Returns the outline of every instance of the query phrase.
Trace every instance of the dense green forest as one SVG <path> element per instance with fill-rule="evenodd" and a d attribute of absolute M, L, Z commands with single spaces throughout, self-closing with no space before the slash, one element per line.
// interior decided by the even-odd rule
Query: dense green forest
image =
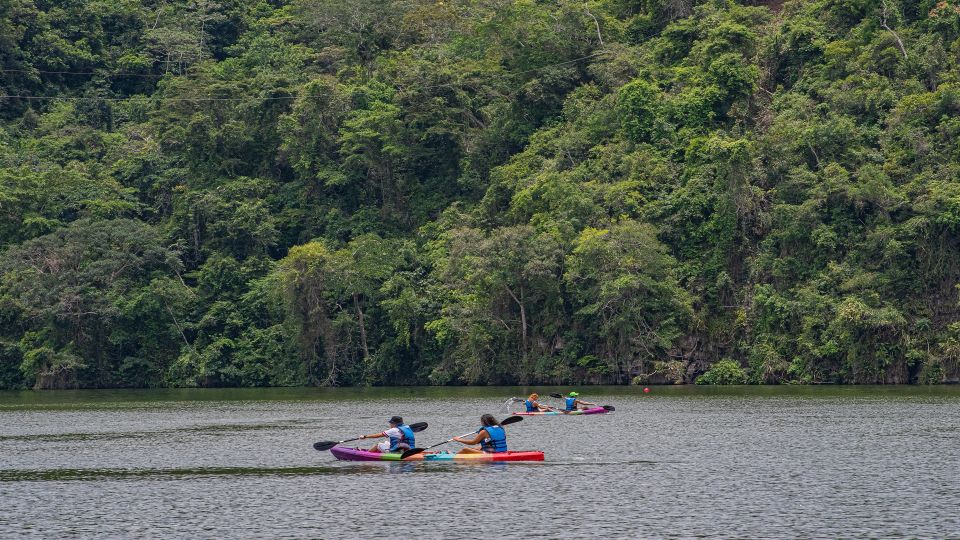
<path fill-rule="evenodd" d="M 906 383 L 957 382 L 960 374 L 960 0 L 0 0 L 0 388 L 411 384 L 654 383 Z"/>

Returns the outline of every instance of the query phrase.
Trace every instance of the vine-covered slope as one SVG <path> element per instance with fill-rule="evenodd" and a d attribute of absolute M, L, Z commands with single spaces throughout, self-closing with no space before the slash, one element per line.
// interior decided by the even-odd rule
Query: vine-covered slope
<path fill-rule="evenodd" d="M 960 2 L 930 0 L 586 0 L 0 0 L 0 387 L 69 387 L 619 382 L 957 382 L 960 372 Z"/>

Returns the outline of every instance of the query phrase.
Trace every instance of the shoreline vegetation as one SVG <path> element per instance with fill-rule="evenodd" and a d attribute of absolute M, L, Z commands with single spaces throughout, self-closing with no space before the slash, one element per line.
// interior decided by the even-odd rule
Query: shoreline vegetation
<path fill-rule="evenodd" d="M 200 1 L 0 0 L 0 389 L 316 386 L 627 384 L 935 384 L 960 382 L 960 0 L 204 0 Z"/>
<path fill-rule="evenodd" d="M 71 408 L 112 404 L 119 408 L 134 407 L 156 402 L 297 401 L 364 402 L 371 400 L 392 400 L 462 398 L 489 400 L 493 407 L 503 409 L 507 396 L 517 396 L 534 392 L 567 391 L 571 386 L 442 386 L 430 385 L 380 387 L 364 386 L 320 387 L 315 386 L 283 387 L 157 388 L 73 389 L 35 391 L 30 389 L 0 390 L 0 409 L 27 407 Z M 724 398 L 749 396 L 776 399 L 788 397 L 819 399 L 856 398 L 960 398 L 960 384 L 921 385 L 782 384 L 772 385 L 708 385 L 680 384 L 643 386 L 631 385 L 582 385 L 576 386 L 598 399 L 618 403 L 621 398 L 666 399 L 697 397 L 713 397 Z M 650 388 L 650 393 L 643 392 L 643 388 Z"/>

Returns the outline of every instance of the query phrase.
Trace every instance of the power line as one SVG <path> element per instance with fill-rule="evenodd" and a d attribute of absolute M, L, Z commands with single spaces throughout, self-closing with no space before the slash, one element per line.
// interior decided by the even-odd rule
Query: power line
<path fill-rule="evenodd" d="M 600 51 L 578 58 L 566 61 L 527 70 L 519 72 L 514 72 L 510 75 L 521 75 L 538 71 L 541 71 L 545 69 L 578 62 L 603 55 L 610 52 L 605 49 L 601 49 Z"/>
<path fill-rule="evenodd" d="M 74 97 L 40 96 L 6 95 L 0 95 L 0 99 L 17 99 L 47 101 L 59 100 L 66 101 L 108 101 L 113 102 L 136 101 L 190 102 L 208 102 L 231 101 L 256 101 L 286 100 L 297 99 L 302 96 L 278 96 L 257 98 L 248 96 L 240 98 L 210 97 L 168 98 L 158 98 L 145 96 L 139 97 L 128 97 L 124 98 L 116 97 L 98 97 L 84 96 Z M 303 96 L 306 97 L 323 97 L 321 96 Z"/>
<path fill-rule="evenodd" d="M 66 71 L 58 71 L 29 69 L 0 69 L 0 73 L 44 74 L 47 75 L 69 75 L 80 76 L 103 75 L 110 77 L 120 76 L 131 77 L 161 78 L 167 74 L 160 74 L 133 73 L 127 72 L 102 72 Z"/>
<path fill-rule="evenodd" d="M 310 98 L 324 96 L 302 96 L 292 95 L 288 96 L 246 97 L 156 97 L 148 96 L 126 97 L 84 96 L 67 97 L 57 96 L 0 95 L 0 99 L 16 99 L 42 101 L 84 101 L 107 102 L 144 101 L 177 102 L 216 102 L 277 101 L 294 100 L 304 97 Z M 592 54 L 573 59 L 546 65 L 524 71 L 504 73 L 499 78 L 524 75 L 555 67 L 571 64 L 598 57 L 610 51 L 601 50 Z M 416 87 L 421 90 L 459 86 L 464 82 L 453 82 L 440 84 Z M 91 72 L 62 72 L 73 74 L 94 74 Z M 13 71 L 24 72 L 24 70 L 0 70 L 0 72 Z"/>
<path fill-rule="evenodd" d="M 540 71 L 550 68 L 575 63 L 600 56 L 609 52 L 606 50 L 601 50 L 591 54 L 574 59 L 556 63 L 518 72 L 507 73 L 504 75 L 513 76 L 517 76 Z M 456 86 L 463 83 L 446 83 L 442 84 L 419 87 L 422 90 L 444 87 Z"/>

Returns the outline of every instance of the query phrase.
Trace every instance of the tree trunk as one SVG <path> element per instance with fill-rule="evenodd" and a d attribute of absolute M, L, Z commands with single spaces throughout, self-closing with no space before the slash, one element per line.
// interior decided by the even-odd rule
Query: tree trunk
<path fill-rule="evenodd" d="M 357 314 L 360 332 L 361 343 L 364 356 L 364 362 L 369 361 L 369 355 L 370 357 L 367 341 L 367 337 L 365 329 L 365 322 L 364 315 L 360 306 L 358 295 L 354 292 L 353 297 L 354 306 Z"/>
<path fill-rule="evenodd" d="M 523 302 L 512 291 L 509 287 L 504 286 L 508 293 L 515 301 L 518 305 L 520 310 L 522 331 L 522 349 L 523 359 L 526 360 L 528 355 L 527 339 L 527 325 L 525 307 Z M 522 294 L 522 288 L 521 290 L 521 296 Z"/>

